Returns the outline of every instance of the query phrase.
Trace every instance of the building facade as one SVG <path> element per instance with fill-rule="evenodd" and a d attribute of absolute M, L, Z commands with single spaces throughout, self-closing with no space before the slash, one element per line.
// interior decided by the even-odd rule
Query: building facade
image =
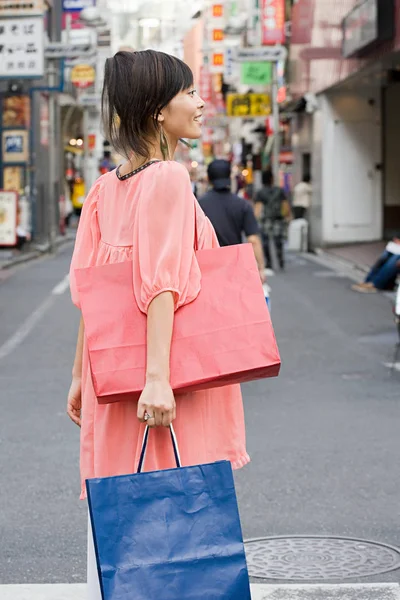
<path fill-rule="evenodd" d="M 313 204 L 310 214 L 312 242 L 314 246 L 321 246 L 377 240 L 389 237 L 400 229 L 400 170 L 397 165 L 397 155 L 400 148 L 400 120 L 398 108 L 400 97 L 400 31 L 397 25 L 400 15 L 400 0 L 361 0 L 299 0 L 293 7 L 290 59 L 290 93 L 295 98 L 292 141 L 295 155 L 294 182 L 299 181 L 305 172 L 311 172 L 313 180 Z"/>

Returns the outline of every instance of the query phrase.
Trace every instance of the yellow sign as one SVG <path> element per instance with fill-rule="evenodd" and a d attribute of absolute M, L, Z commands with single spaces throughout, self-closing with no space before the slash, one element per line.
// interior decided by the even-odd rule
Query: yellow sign
<path fill-rule="evenodd" d="M 257 94 L 254 93 L 250 94 L 227 94 L 227 116 L 243 117 L 250 116 L 248 117 L 267 116 L 271 114 L 271 99 L 269 94 Z"/>
<path fill-rule="evenodd" d="M 79 64 L 74 67 L 71 72 L 71 81 L 76 87 L 81 88 L 85 88 L 90 86 L 94 84 L 96 76 L 95 70 L 93 66 L 85 64 Z"/>

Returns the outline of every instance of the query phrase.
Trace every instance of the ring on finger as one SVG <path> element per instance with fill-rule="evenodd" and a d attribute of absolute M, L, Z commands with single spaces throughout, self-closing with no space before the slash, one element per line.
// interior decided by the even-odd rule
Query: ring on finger
<path fill-rule="evenodd" d="M 144 421 L 147 422 L 147 421 L 155 418 L 155 416 L 153 415 L 151 415 L 146 411 L 144 415 Z"/>

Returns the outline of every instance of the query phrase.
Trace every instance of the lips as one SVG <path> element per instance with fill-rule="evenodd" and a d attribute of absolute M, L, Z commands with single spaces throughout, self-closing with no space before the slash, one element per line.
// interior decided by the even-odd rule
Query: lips
<path fill-rule="evenodd" d="M 197 116 L 194 118 L 194 122 L 195 121 L 199 123 L 203 122 L 202 121 L 202 114 Z"/>

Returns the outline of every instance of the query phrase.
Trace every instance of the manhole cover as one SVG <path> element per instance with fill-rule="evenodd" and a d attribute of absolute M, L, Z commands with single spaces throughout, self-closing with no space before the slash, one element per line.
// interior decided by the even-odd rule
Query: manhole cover
<path fill-rule="evenodd" d="M 276 537 L 248 540 L 245 544 L 246 554 L 250 576 L 254 578 L 288 580 L 320 580 L 353 578 L 377 575 L 400 568 L 400 550 L 387 545 L 360 539 L 314 536 L 295 536 L 291 537 Z"/>

